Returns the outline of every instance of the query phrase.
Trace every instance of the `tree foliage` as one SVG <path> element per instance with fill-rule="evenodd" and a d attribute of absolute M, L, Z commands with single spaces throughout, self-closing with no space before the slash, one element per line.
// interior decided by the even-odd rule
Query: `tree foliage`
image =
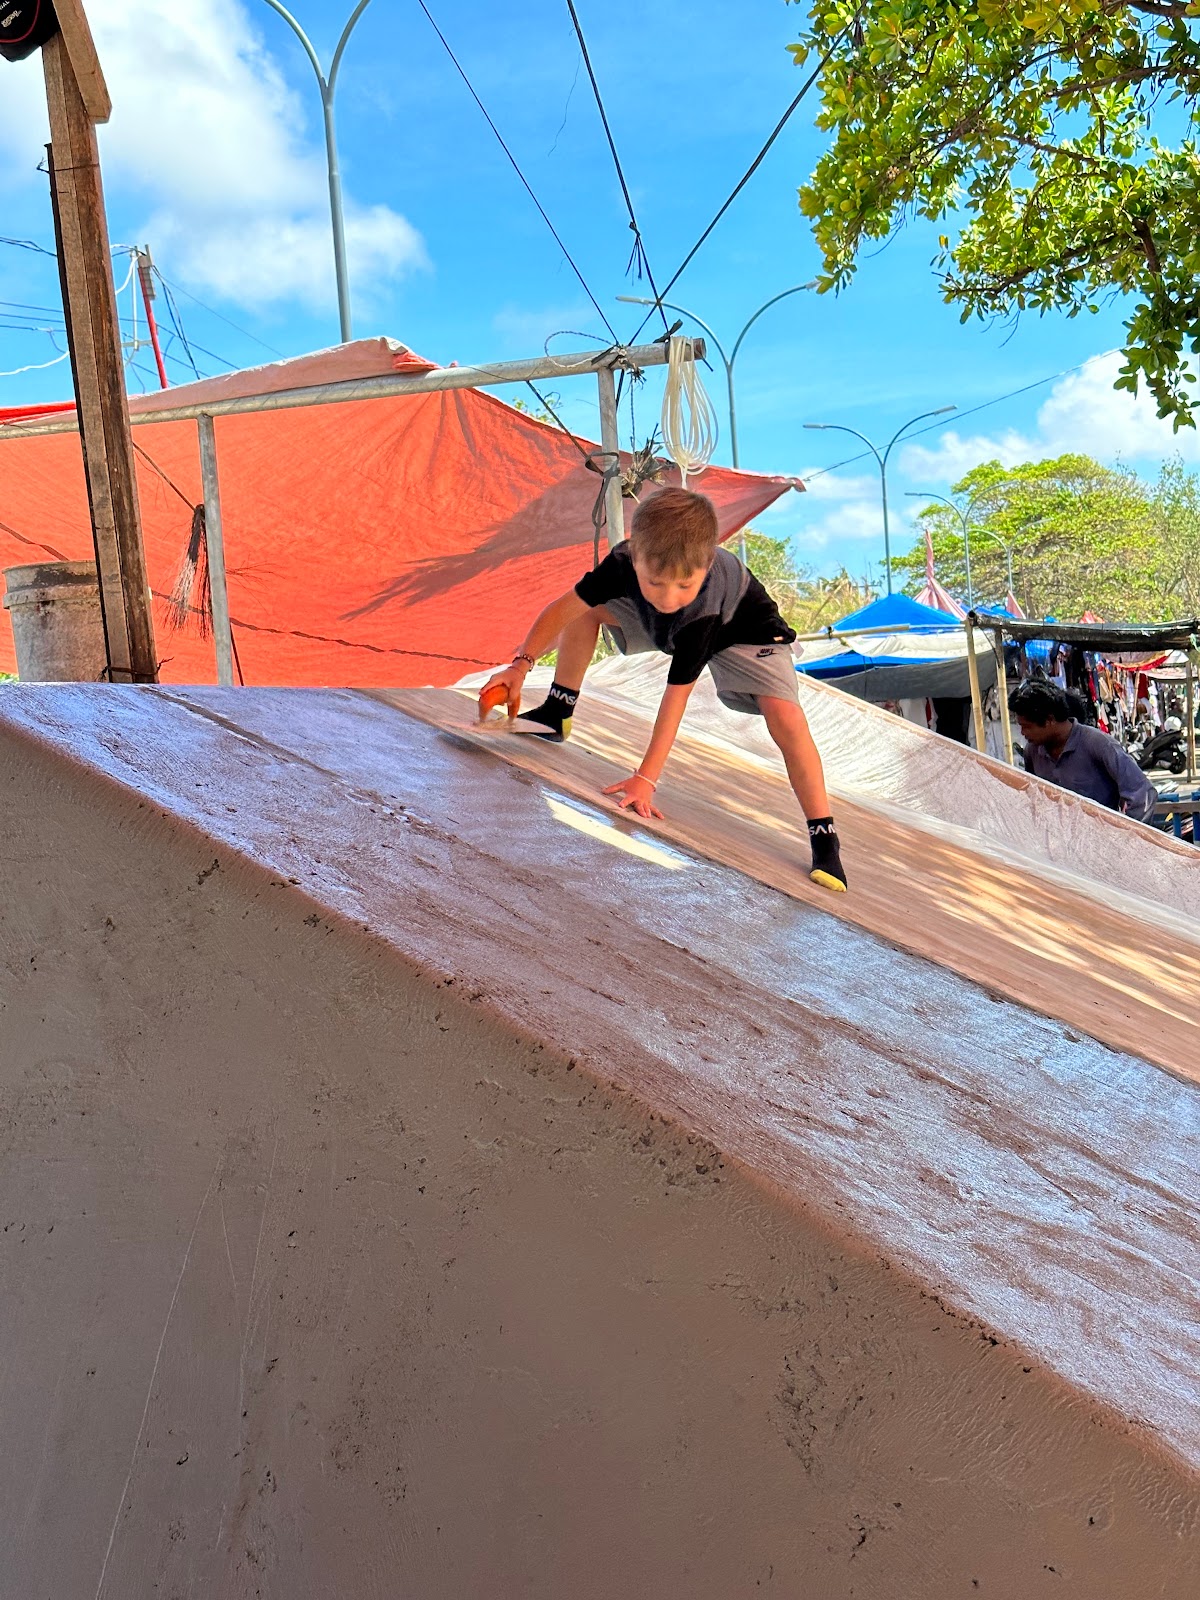
<path fill-rule="evenodd" d="M 1135 298 L 1117 387 L 1134 392 L 1145 382 L 1163 416 L 1194 426 L 1187 352 L 1200 350 L 1200 156 L 1191 130 L 1200 89 L 1200 0 L 814 0 L 805 37 L 791 49 L 798 64 L 831 51 L 820 76 L 820 126 L 834 135 L 800 197 L 824 257 L 824 289 L 847 284 L 861 250 L 914 215 L 946 224 L 935 259 L 946 300 L 960 305 L 963 318 L 1027 310 L 1096 311 L 1115 291 Z"/>
<path fill-rule="evenodd" d="M 798 633 L 813 632 L 860 608 L 874 598 L 875 592 L 869 581 L 853 578 L 844 568 L 832 577 L 817 576 L 798 562 L 789 543 L 748 529 L 746 533 L 747 561 L 751 569 L 772 595 L 784 618 Z"/>
<path fill-rule="evenodd" d="M 1182 620 L 1200 614 L 1200 483 L 1176 460 L 1165 464 L 1155 485 L 1147 484 L 1130 471 L 1106 467 L 1088 457 L 1074 454 L 1006 469 L 998 460 L 980 464 L 953 486 L 954 495 L 969 524 L 973 593 L 978 603 L 1003 599 L 1007 588 L 1007 550 L 1011 550 L 1015 595 L 1028 615 L 1073 619 L 1089 608 L 1113 622 Z M 921 510 L 920 522 L 930 530 L 938 579 L 959 597 L 967 593 L 962 521 L 947 507 L 934 503 Z M 897 572 L 909 574 L 908 588 L 915 593 L 924 581 L 926 557 L 923 539 L 893 563 Z"/>

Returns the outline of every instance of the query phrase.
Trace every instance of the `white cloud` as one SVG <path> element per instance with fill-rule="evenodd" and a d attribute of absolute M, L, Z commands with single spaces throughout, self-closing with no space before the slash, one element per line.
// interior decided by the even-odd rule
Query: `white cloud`
<path fill-rule="evenodd" d="M 1200 460 L 1200 439 L 1192 428 L 1174 434 L 1170 422 L 1157 418 L 1154 402 L 1144 387 L 1136 397 L 1112 387 L 1123 358 L 1114 352 L 1092 358 L 1083 368 L 1059 381 L 1038 413 L 1039 434 L 1048 442 L 1050 455 L 1075 450 L 1105 460 L 1158 460 L 1177 452 L 1191 460 Z"/>
<path fill-rule="evenodd" d="M 805 500 L 810 506 L 813 501 L 844 500 L 848 498 L 871 499 L 878 501 L 880 488 L 879 479 L 875 473 L 859 476 L 848 475 L 843 472 L 835 473 L 816 467 L 807 469 L 799 474 L 805 485 Z"/>
<path fill-rule="evenodd" d="M 879 478 L 875 475 L 846 476 L 832 473 L 808 476 L 820 470 L 813 468 L 798 474 L 807 486 L 804 494 L 786 496 L 755 521 L 755 526 L 775 538 L 789 537 L 801 562 L 826 570 L 844 565 L 853 571 L 860 571 L 865 557 L 874 557 L 876 545 L 882 548 L 882 522 Z M 906 513 L 892 505 L 893 549 L 907 548 L 911 540 Z"/>
<path fill-rule="evenodd" d="M 1170 423 L 1157 418 L 1154 402 L 1143 389 L 1136 397 L 1112 387 L 1123 358 L 1115 351 L 1092 357 L 1077 371 L 1059 379 L 1038 411 L 1036 430 L 1028 435 L 1011 429 L 998 434 L 962 435 L 950 427 L 926 443 L 918 441 L 901 449 L 899 466 L 908 477 L 930 482 L 951 483 L 975 466 L 994 457 L 1008 466 L 1074 452 L 1090 455 L 1106 463 L 1155 463 L 1176 453 L 1191 462 L 1200 461 L 1200 434 L 1190 428 L 1175 434 Z"/>
<path fill-rule="evenodd" d="M 314 79 L 310 104 L 290 90 L 240 0 L 90 0 L 89 14 L 114 103 L 113 120 L 99 131 L 110 206 L 118 198 L 125 213 L 146 205 L 138 242 L 148 242 L 168 274 L 252 308 L 290 300 L 325 310 L 333 303 L 334 283 L 325 163 L 321 146 L 309 138 L 306 111 L 319 105 Z M 384 205 L 364 207 L 346 201 L 347 249 L 353 288 L 360 299 L 427 263 L 420 236 L 404 218 Z M 0 126 L 12 163 L 32 173 L 46 137 L 39 63 L 34 59 L 18 72 L 0 107 Z M 281 22 L 281 48 L 300 48 Z"/>
<path fill-rule="evenodd" d="M 992 459 L 1000 459 L 1007 467 L 1039 458 L 1052 452 L 1039 446 L 1035 440 L 1012 429 L 996 435 L 982 433 L 961 435 L 953 429 L 947 429 L 928 444 L 917 442 L 901 448 L 898 463 L 901 472 L 910 478 L 924 482 L 948 484 L 960 478 L 977 465 Z"/>

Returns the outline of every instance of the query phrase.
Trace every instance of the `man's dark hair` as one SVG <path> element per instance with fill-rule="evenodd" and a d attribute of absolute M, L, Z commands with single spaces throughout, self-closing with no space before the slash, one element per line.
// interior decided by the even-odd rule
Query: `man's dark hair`
<path fill-rule="evenodd" d="M 1040 728 L 1054 721 L 1069 721 L 1078 717 L 1079 703 L 1077 699 L 1050 682 L 1029 679 L 1019 684 L 1009 696 L 1009 710 Z"/>

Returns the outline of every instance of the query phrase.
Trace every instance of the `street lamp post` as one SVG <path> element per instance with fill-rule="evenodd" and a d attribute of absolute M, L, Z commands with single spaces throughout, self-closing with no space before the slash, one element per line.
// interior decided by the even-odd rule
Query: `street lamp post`
<path fill-rule="evenodd" d="M 1000 545 L 1005 554 L 1006 560 L 1008 594 L 1015 598 L 1015 594 L 1013 574 L 1013 553 L 1012 546 L 995 534 L 986 529 L 979 529 L 978 531 Z"/>
<path fill-rule="evenodd" d="M 894 446 L 910 427 L 916 423 L 927 418 L 946 414 L 957 409 L 956 405 L 949 405 L 919 414 L 911 418 L 896 431 L 881 454 L 872 441 L 863 434 L 845 425 L 810 423 L 804 425 L 806 429 L 820 431 L 844 431 L 857 438 L 866 445 L 876 459 L 880 470 L 883 525 L 885 553 L 886 586 L 889 597 L 893 591 L 890 550 L 890 534 L 886 471 L 888 458 Z"/>
<path fill-rule="evenodd" d="M 314 47 L 298 21 L 279 0 L 265 0 L 266 4 L 286 21 L 300 40 L 317 78 L 323 106 L 328 179 L 341 338 L 344 343 L 352 339 L 352 327 L 344 226 L 342 191 L 334 122 L 334 95 L 343 53 L 353 30 L 371 0 L 359 0 L 344 28 L 335 49 L 328 74 L 324 72 Z"/>
<path fill-rule="evenodd" d="M 764 312 L 783 299 L 796 293 L 816 288 L 816 279 L 783 291 L 762 304 L 745 323 L 728 355 L 714 331 L 702 318 L 680 305 L 665 301 L 659 302 L 648 298 L 623 295 L 617 297 L 618 301 L 649 306 L 661 304 L 664 308 L 676 311 L 696 322 L 708 334 L 717 350 L 724 366 L 727 380 L 728 403 L 732 465 L 736 468 L 740 465 L 738 445 L 734 369 L 741 346 L 749 330 Z"/>
<path fill-rule="evenodd" d="M 696 322 L 710 337 L 724 366 L 727 382 L 728 409 L 730 428 L 730 447 L 732 464 L 735 469 L 740 465 L 738 444 L 734 368 L 741 346 L 749 330 L 762 314 L 783 299 L 796 293 L 816 288 L 816 279 L 780 292 L 760 306 L 745 323 L 728 355 L 716 334 L 707 322 L 686 308 L 674 303 L 642 297 L 622 295 L 616 297 L 620 302 L 651 306 L 661 305 L 666 309 L 674 310 Z M 739 533 L 739 554 L 744 563 L 746 557 L 745 533 L 742 529 Z"/>
<path fill-rule="evenodd" d="M 953 510 L 959 519 L 963 535 L 966 576 L 967 606 L 969 611 L 973 606 L 974 601 L 970 550 L 970 514 L 978 497 L 972 497 L 965 510 L 961 508 L 951 498 L 932 492 L 918 492 L 908 491 L 906 497 L 938 501 Z"/>

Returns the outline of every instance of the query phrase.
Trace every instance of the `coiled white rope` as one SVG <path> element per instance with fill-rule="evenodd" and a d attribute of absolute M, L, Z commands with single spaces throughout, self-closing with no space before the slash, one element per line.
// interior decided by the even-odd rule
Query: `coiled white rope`
<path fill-rule="evenodd" d="M 675 335 L 670 341 L 668 372 L 661 417 L 661 434 L 664 447 L 680 469 L 682 486 L 686 488 L 688 476 L 703 472 L 711 460 L 718 440 L 718 427 L 711 404 L 691 355 L 692 341 Z"/>

